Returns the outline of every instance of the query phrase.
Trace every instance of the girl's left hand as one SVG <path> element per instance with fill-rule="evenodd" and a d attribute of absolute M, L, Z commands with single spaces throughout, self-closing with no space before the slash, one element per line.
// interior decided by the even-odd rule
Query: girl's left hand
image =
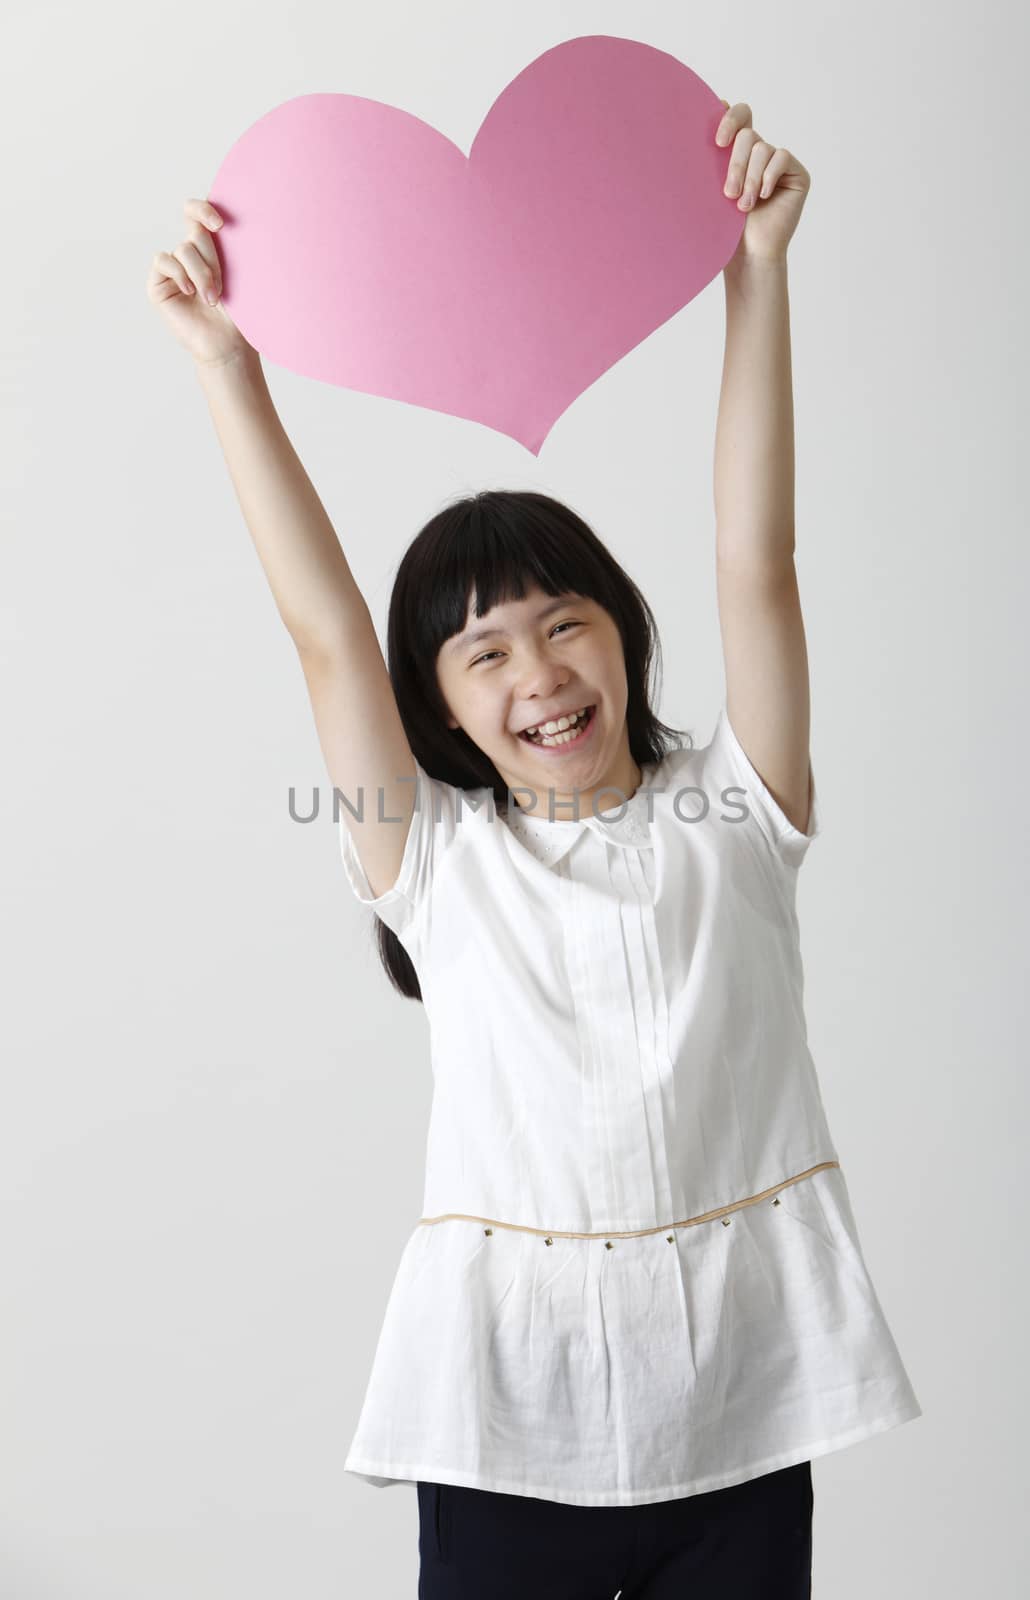
<path fill-rule="evenodd" d="M 747 213 L 744 229 L 732 262 L 742 259 L 785 261 L 788 245 L 798 223 L 811 182 L 807 169 L 786 149 L 772 146 L 757 134 L 752 125 L 752 109 L 744 102 L 731 106 L 724 100 L 727 109 L 714 136 L 718 145 L 731 147 L 724 193 L 737 201 L 738 208 Z"/>

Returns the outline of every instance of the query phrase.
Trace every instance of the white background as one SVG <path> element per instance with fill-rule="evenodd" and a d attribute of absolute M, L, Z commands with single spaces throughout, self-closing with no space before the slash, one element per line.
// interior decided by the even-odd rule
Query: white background
<path fill-rule="evenodd" d="M 579 33 L 632 35 L 677 55 L 809 167 L 814 185 L 790 254 L 797 445 L 797 559 L 812 673 L 812 754 L 826 831 L 807 856 L 799 886 L 810 1043 L 875 1283 L 925 1414 L 913 1423 L 815 1461 L 815 1594 L 838 1600 L 1016 1594 L 1025 1546 L 1027 977 L 1026 692 L 1026 39 L 1022 8 L 844 4 L 300 3 L 283 6 L 24 5 L 7 28 L 4 93 L 2 669 L 3 1002 L 0 1161 L 0 1592 L 6 1600 L 153 1600 L 414 1595 L 418 1563 L 415 1491 L 382 1492 L 342 1471 L 394 1271 L 420 1210 L 430 1082 L 425 1013 L 390 989 L 338 858 L 330 795 L 299 666 L 251 546 L 192 365 L 145 298 L 150 257 L 184 237 L 183 199 L 204 195 L 227 150 L 259 116 L 294 96 L 333 90 L 390 101 L 434 124 L 466 151 L 493 98 L 539 53 Z M 275 403 L 330 514 L 382 635 L 392 575 L 410 537 L 452 495 L 490 486 L 539 488 L 572 504 L 624 562 L 655 608 L 664 644 L 663 718 L 707 743 L 724 693 L 713 569 L 712 453 L 725 321 L 719 279 L 568 409 L 538 457 L 482 426 L 304 379 L 265 362 Z M 317 788 L 323 813 L 306 827 L 289 819 L 291 785 L 303 810 Z"/>

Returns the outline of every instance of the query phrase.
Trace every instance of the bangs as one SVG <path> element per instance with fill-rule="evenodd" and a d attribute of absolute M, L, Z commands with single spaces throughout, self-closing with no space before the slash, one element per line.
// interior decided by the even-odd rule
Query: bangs
<path fill-rule="evenodd" d="M 569 515 L 567 528 L 551 501 L 544 512 L 523 501 L 515 513 L 504 499 L 495 500 L 489 492 L 446 509 L 438 518 L 439 537 L 420 589 L 417 614 L 409 619 L 416 656 L 423 661 L 435 660 L 441 647 L 467 626 L 470 605 L 479 619 L 499 604 L 524 599 L 529 591 L 538 588 L 549 596 L 578 595 L 606 604 L 607 584 L 601 563 L 595 568 L 576 533 L 576 516 Z"/>

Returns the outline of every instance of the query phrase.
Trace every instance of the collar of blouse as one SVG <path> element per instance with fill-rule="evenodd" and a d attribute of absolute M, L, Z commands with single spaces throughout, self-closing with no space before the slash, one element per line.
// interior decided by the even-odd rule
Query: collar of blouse
<path fill-rule="evenodd" d="M 629 850 L 653 849 L 653 842 L 648 815 L 647 790 L 661 792 L 665 785 L 650 783 L 654 768 L 646 765 L 642 767 L 642 781 L 635 793 L 625 804 L 603 816 L 595 816 L 588 807 L 579 819 L 561 818 L 552 822 L 545 816 L 529 816 L 512 803 L 505 821 L 509 829 L 539 862 L 551 867 L 564 857 L 587 828 L 613 844 Z"/>

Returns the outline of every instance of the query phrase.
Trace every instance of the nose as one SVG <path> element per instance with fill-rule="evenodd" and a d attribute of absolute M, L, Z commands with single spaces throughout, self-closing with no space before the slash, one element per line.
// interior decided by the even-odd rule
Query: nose
<path fill-rule="evenodd" d="M 528 702 L 535 700 L 548 703 L 559 695 L 569 680 L 568 668 L 541 655 L 531 662 L 527 662 L 519 675 L 516 692 L 518 698 Z"/>
<path fill-rule="evenodd" d="M 535 636 L 530 631 L 513 642 L 510 660 L 516 679 L 534 680 L 540 676 L 547 682 L 561 679 L 569 670 L 564 638 L 560 636 L 554 638 Z"/>

